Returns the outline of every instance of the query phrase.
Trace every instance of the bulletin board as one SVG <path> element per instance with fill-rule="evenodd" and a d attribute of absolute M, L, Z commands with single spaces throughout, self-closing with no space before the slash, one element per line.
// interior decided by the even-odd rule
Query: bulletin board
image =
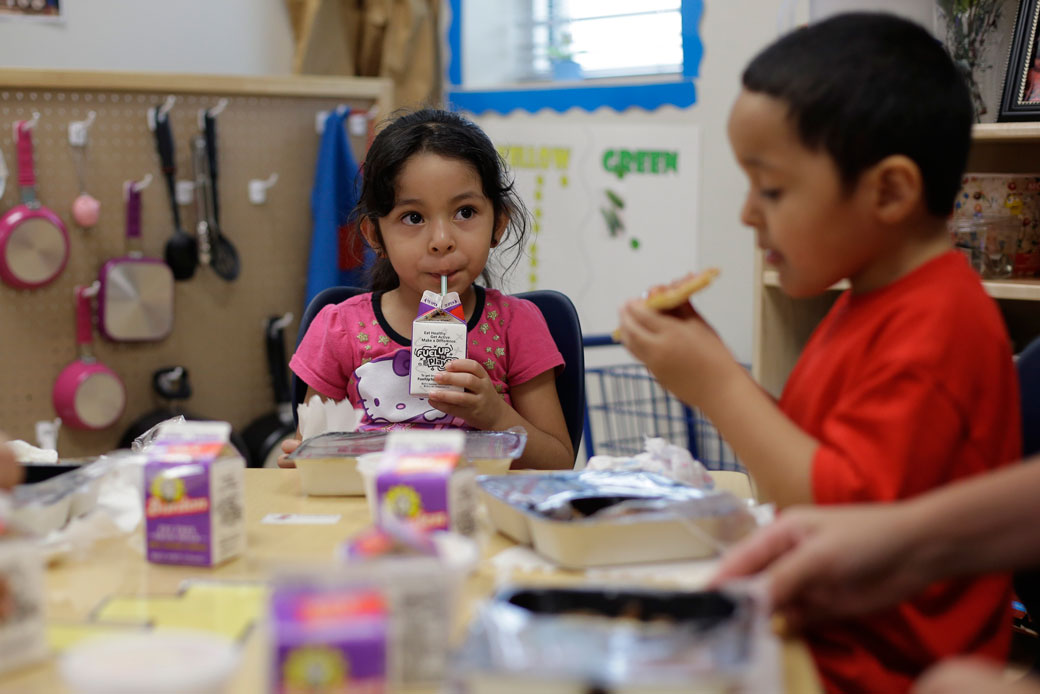
<path fill-rule="evenodd" d="M 690 124 L 637 124 L 581 122 L 581 117 L 543 113 L 531 116 L 478 120 L 506 161 L 518 193 L 531 212 L 531 226 L 524 259 L 504 284 L 512 292 L 551 287 L 568 295 L 578 309 L 584 334 L 609 333 L 616 327 L 618 306 L 650 287 L 698 269 L 697 232 L 700 155 L 698 127 Z"/>
<path fill-rule="evenodd" d="M 130 423 L 162 404 L 151 388 L 153 371 L 178 364 L 188 369 L 194 394 L 182 406 L 193 414 L 229 421 L 239 431 L 255 418 L 274 410 L 274 398 L 266 359 L 263 330 L 267 316 L 295 315 L 286 330 L 286 352 L 291 354 L 302 308 L 310 240 L 310 198 L 320 138 L 316 124 L 318 113 L 342 106 L 385 114 L 391 111 L 392 86 L 388 80 L 369 78 L 193 76 L 170 74 L 63 72 L 36 70 L 0 70 L 0 146 L 10 171 L 0 213 L 20 203 L 12 125 L 41 114 L 33 132 L 38 198 L 64 220 L 71 240 L 68 265 L 56 280 L 40 288 L 22 291 L 0 283 L 0 426 L 10 437 L 35 442 L 35 422 L 55 418 L 51 392 L 59 372 L 77 357 L 73 287 L 93 282 L 105 260 L 126 255 L 123 183 L 152 175 L 154 181 L 142 191 L 142 249 L 146 257 L 161 258 L 174 225 L 153 136 L 147 125 L 146 111 L 174 96 L 169 116 L 173 128 L 178 180 L 193 178 L 189 139 L 198 132 L 198 111 L 227 100 L 218 121 L 221 229 L 239 251 L 242 273 L 230 283 L 200 265 L 192 279 L 176 283 L 174 324 L 172 334 L 160 342 L 120 343 L 108 341 L 95 329 L 92 347 L 97 359 L 114 370 L 127 387 L 127 407 L 120 421 L 104 431 L 85 431 L 62 427 L 57 446 L 62 458 L 89 456 L 112 450 Z M 101 204 L 101 223 L 88 231 L 75 226 L 69 208 L 80 190 L 67 130 L 70 121 L 85 120 L 90 110 L 96 113 L 86 149 L 85 187 Z M 267 179 L 276 172 L 279 177 L 262 205 L 248 201 L 248 180 Z M 183 228 L 194 233 L 197 218 L 194 203 L 180 207 Z M 361 160 L 369 137 L 361 134 L 352 137 L 356 159 Z"/>

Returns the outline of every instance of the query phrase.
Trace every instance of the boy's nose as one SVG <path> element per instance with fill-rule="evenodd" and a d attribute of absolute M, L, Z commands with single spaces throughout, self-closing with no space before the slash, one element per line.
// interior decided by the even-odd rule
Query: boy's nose
<path fill-rule="evenodd" d="M 740 213 L 741 222 L 747 226 L 756 228 L 760 226 L 761 216 L 753 203 L 751 193 L 745 197 Z"/>

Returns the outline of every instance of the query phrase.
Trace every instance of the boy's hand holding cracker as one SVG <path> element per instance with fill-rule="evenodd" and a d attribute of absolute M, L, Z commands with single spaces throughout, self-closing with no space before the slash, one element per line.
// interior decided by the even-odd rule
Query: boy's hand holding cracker
<path fill-rule="evenodd" d="M 690 305 L 689 296 L 707 286 L 719 272 L 715 268 L 701 273 L 690 275 L 662 288 L 652 289 L 647 298 L 627 302 L 618 313 L 620 321 L 616 336 L 634 357 L 642 361 L 662 385 L 690 405 L 700 406 L 712 392 L 719 392 L 719 384 L 730 372 L 743 371 L 715 332 Z"/>

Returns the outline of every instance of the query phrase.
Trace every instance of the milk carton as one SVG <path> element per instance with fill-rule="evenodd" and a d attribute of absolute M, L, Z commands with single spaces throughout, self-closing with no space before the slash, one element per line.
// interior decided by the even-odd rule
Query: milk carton
<path fill-rule="evenodd" d="M 389 611 L 382 593 L 371 588 L 347 585 L 309 585 L 305 583 L 289 583 L 275 586 L 271 600 L 272 652 L 271 693 L 276 694 L 381 694 L 386 691 L 388 662 L 388 631 Z"/>
<path fill-rule="evenodd" d="M 466 338 L 467 328 L 461 300 L 455 291 L 442 295 L 427 290 L 421 299 L 418 316 L 413 323 L 409 391 L 411 395 L 427 395 L 435 389 L 463 390 L 459 387 L 437 384 L 434 379 L 436 373 L 443 371 L 451 360 L 466 358 Z"/>
<path fill-rule="evenodd" d="M 229 442 L 231 427 L 228 423 L 188 421 L 162 428 L 147 452 L 148 460 L 144 469 L 145 530 L 148 562 L 212 567 L 243 552 L 245 547 L 244 508 L 244 460 Z"/>
<path fill-rule="evenodd" d="M 464 534 L 472 534 L 475 530 L 475 471 L 470 467 L 459 467 L 464 462 L 465 434 L 460 430 L 439 430 L 411 429 L 390 432 L 376 478 L 375 490 L 378 515 L 391 514 L 398 519 L 424 531 L 451 530 Z"/>

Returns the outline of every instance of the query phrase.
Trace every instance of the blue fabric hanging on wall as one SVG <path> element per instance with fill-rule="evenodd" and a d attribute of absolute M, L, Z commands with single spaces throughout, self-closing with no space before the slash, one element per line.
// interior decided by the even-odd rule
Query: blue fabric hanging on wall
<path fill-rule="evenodd" d="M 360 171 L 352 152 L 345 125 L 350 110 L 346 106 L 331 110 L 326 120 L 320 145 L 311 199 L 312 219 L 312 236 L 304 308 L 323 289 L 333 286 L 365 286 L 365 274 L 376 258 L 353 227 L 351 215 L 357 203 L 361 181 Z"/>

